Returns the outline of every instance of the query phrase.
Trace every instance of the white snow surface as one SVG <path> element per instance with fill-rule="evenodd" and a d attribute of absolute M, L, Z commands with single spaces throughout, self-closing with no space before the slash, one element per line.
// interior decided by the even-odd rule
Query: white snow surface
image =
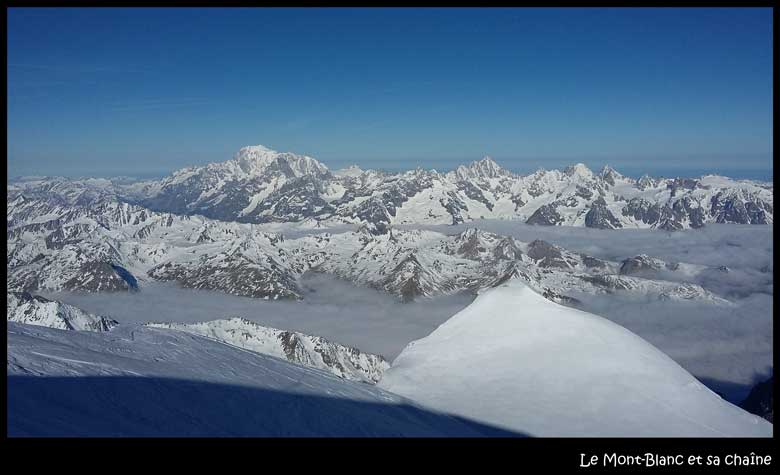
<path fill-rule="evenodd" d="M 772 437 L 772 424 L 723 400 L 662 352 L 628 330 L 601 317 L 559 305 L 540 296 L 518 280 L 511 280 L 501 286 L 483 291 L 471 305 L 448 320 L 427 337 L 409 344 L 385 374 L 378 386 L 432 408 L 537 436 L 612 437 L 678 436 L 685 437 Z"/>
<path fill-rule="evenodd" d="M 422 409 L 407 400 L 367 384 L 348 381 L 321 370 L 295 365 L 273 357 L 255 353 L 182 332 L 132 325 L 120 325 L 110 332 L 83 332 L 59 330 L 8 322 L 7 356 L 8 436 L 459 436 L 510 435 L 499 430 L 461 419 Z"/>

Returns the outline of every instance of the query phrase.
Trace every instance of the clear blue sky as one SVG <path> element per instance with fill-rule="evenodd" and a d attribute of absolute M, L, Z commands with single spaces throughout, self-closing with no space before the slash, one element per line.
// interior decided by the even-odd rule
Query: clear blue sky
<path fill-rule="evenodd" d="M 423 167 L 443 170 L 488 154 L 506 167 L 520 171 L 559 167 L 581 161 L 596 169 L 607 162 L 619 170 L 661 171 L 671 169 L 772 170 L 772 9 L 111 9 L 8 9 L 8 166 L 10 175 L 48 174 L 109 176 L 162 174 L 184 166 L 226 160 L 241 146 L 252 144 L 312 155 L 333 169 L 355 162 L 364 167 Z"/>

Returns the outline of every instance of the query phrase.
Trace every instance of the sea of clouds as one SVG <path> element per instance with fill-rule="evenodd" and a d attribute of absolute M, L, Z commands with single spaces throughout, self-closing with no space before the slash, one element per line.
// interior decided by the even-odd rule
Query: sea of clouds
<path fill-rule="evenodd" d="M 610 319 L 646 339 L 729 400 L 738 401 L 745 397 L 754 383 L 772 374 L 773 226 L 729 225 L 710 225 L 702 229 L 677 232 L 638 229 L 602 230 L 584 228 L 531 226 L 512 221 L 485 220 L 454 226 L 414 226 L 453 235 L 473 226 L 528 242 L 540 238 L 571 250 L 616 262 L 642 253 L 668 261 L 704 265 L 714 268 L 689 279 L 733 303 L 729 306 L 610 295 L 569 294 L 582 301 L 582 309 Z M 423 299 L 409 304 L 400 303 L 395 297 L 373 289 L 359 287 L 327 275 L 309 273 L 303 277 L 304 301 L 265 301 L 202 290 L 182 289 L 171 283 L 155 283 L 144 286 L 141 293 L 120 294 L 57 293 L 45 295 L 124 322 L 164 321 L 169 322 L 195 322 L 235 316 L 240 316 L 267 326 L 317 335 L 373 353 L 381 354 L 392 361 L 408 343 L 425 336 L 472 301 L 473 295 L 457 295 Z M 340 229 L 296 230 L 302 234 L 348 231 Z M 680 275 L 662 271 L 654 277 L 681 281 Z M 728 266 L 728 272 L 718 271 L 719 266 Z"/>

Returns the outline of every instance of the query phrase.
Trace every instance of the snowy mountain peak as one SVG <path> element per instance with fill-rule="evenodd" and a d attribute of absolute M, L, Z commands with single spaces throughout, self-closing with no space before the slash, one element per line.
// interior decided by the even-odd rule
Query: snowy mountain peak
<path fill-rule="evenodd" d="M 605 165 L 602 169 L 600 173 L 600 176 L 604 177 L 609 176 L 622 176 L 622 175 L 609 165 Z"/>
<path fill-rule="evenodd" d="M 311 174 L 324 174 L 329 170 L 321 163 L 310 157 L 287 152 L 281 153 L 261 145 L 242 147 L 234 156 L 234 160 L 242 171 L 250 175 L 261 175 L 270 170 L 276 170 L 289 177 L 298 177 Z"/>
<path fill-rule="evenodd" d="M 246 146 L 241 148 L 237 154 L 238 155 L 253 153 L 258 153 L 271 152 L 276 153 L 276 151 L 262 145 L 252 145 L 250 146 Z"/>
<path fill-rule="evenodd" d="M 602 169 L 599 175 L 605 182 L 611 185 L 615 185 L 615 180 L 620 179 L 625 177 L 608 165 L 605 165 Z"/>
<path fill-rule="evenodd" d="M 362 175 L 365 171 L 358 166 L 354 164 L 344 168 L 333 172 L 333 175 L 343 177 L 356 177 Z"/>
<path fill-rule="evenodd" d="M 457 168 L 454 173 L 457 178 L 461 180 L 477 179 L 496 178 L 503 176 L 509 176 L 511 173 L 499 165 L 489 156 L 486 156 L 479 160 L 472 162 L 466 166 L 462 165 Z"/>
<path fill-rule="evenodd" d="M 576 165 L 569 166 L 564 169 L 564 174 L 570 177 L 577 177 L 584 178 L 588 179 L 593 178 L 594 174 L 585 164 L 581 163 L 574 164 Z"/>

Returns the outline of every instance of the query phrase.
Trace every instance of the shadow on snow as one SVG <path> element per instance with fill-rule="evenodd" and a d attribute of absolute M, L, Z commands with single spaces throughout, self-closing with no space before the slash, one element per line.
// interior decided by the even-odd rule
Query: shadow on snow
<path fill-rule="evenodd" d="M 91 437 L 96 436 L 164 437 L 207 437 L 220 436 L 293 437 L 519 437 L 523 435 L 453 416 L 433 412 L 405 404 L 386 404 L 196 381 L 151 377 L 45 377 L 8 375 L 7 380 L 7 436 Z"/>

